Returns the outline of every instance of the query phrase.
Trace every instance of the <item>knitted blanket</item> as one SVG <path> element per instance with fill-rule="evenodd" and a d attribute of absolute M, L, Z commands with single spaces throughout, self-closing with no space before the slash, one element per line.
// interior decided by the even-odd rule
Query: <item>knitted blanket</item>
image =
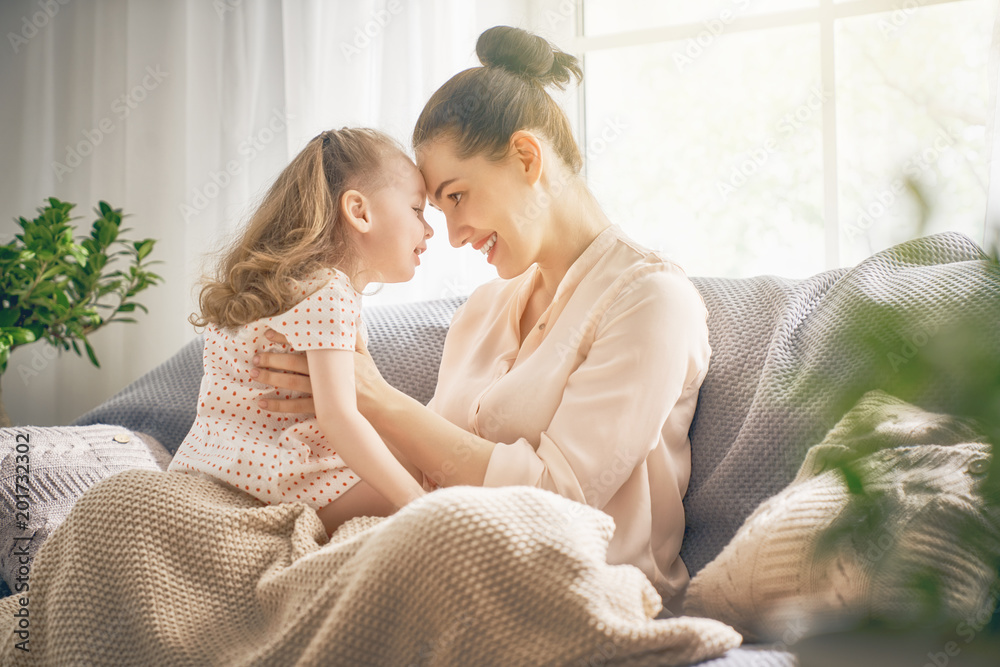
<path fill-rule="evenodd" d="M 0 600 L 0 664 L 7 665 L 582 665 L 682 665 L 714 657 L 741 643 L 739 634 L 718 621 L 685 617 L 656 619 L 662 603 L 652 586 L 637 567 L 605 563 L 606 549 L 614 530 L 613 520 L 603 513 L 550 492 L 527 487 L 485 488 L 455 487 L 434 491 L 387 518 L 364 517 L 351 520 L 328 539 L 317 514 L 301 502 L 266 506 L 241 491 L 206 478 L 149 470 L 129 470 L 105 479 L 89 489 L 39 551 L 32 569 L 29 594 Z"/>

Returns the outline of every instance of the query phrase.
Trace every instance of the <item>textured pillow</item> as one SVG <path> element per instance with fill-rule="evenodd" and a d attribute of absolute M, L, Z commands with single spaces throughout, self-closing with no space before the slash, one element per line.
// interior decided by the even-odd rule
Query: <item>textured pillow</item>
<path fill-rule="evenodd" d="M 990 466 L 991 446 L 982 443 L 973 424 L 950 416 L 926 412 L 880 391 L 866 393 L 818 445 L 811 448 L 795 480 L 783 491 L 761 504 L 744 523 L 730 543 L 690 582 L 684 613 L 715 618 L 735 627 L 748 640 L 779 638 L 793 623 L 799 626 L 799 635 L 830 629 L 831 625 L 868 617 L 898 624 L 916 621 L 928 612 L 959 619 L 988 617 L 992 611 L 991 587 L 996 578 L 995 562 L 1000 555 L 1000 508 L 985 504 L 983 485 Z"/>
<path fill-rule="evenodd" d="M 84 427 L 17 427 L 0 429 L 0 560 L 0 574 L 11 591 L 18 592 L 18 577 L 30 583 L 30 563 L 42 543 L 63 521 L 78 498 L 94 484 L 118 472 L 134 468 L 165 471 L 171 456 L 155 439 L 140 433 L 134 433 L 119 426 L 93 425 Z"/>

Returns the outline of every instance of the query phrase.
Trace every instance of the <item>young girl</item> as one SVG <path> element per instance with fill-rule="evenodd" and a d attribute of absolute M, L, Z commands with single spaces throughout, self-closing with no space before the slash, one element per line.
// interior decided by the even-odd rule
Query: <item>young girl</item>
<path fill-rule="evenodd" d="M 195 326 L 207 326 L 204 353 L 204 369 L 196 420 L 167 470 L 191 474 L 205 474 L 241 489 L 265 503 L 303 502 L 315 509 L 329 534 L 350 517 L 366 515 L 386 516 L 425 492 L 420 471 L 384 442 L 357 409 L 354 374 L 355 345 L 366 343 L 360 296 L 368 282 L 402 282 L 411 279 L 433 231 L 423 218 L 426 195 L 421 173 L 391 138 L 375 130 L 348 128 L 317 135 L 278 177 L 243 233 L 223 257 L 216 278 L 204 281 L 200 295 L 201 316 L 189 318 Z M 257 406 L 261 398 L 293 398 L 255 380 L 254 355 L 269 351 L 306 351 L 318 415 L 275 415 Z M 268 327 L 286 336 L 288 344 L 272 343 L 263 336 Z"/>

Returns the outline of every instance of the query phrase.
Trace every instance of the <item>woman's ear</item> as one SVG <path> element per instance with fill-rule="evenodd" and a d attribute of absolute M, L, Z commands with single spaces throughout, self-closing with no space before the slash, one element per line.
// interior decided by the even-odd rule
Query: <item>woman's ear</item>
<path fill-rule="evenodd" d="M 356 190 L 348 190 L 341 195 L 340 206 L 341 212 L 346 222 L 361 233 L 367 233 L 371 227 L 371 215 L 369 202 L 365 196 Z"/>
<path fill-rule="evenodd" d="M 535 133 L 525 130 L 518 130 L 512 134 L 510 142 L 513 155 L 519 170 L 527 179 L 529 186 L 533 186 L 541 176 L 542 170 L 542 158 L 543 154 L 541 142 Z"/>

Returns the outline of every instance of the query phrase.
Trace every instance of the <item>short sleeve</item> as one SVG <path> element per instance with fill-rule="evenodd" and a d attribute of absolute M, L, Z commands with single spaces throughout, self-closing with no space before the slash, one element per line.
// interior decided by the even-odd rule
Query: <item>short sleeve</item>
<path fill-rule="evenodd" d="M 361 306 L 360 297 L 350 286 L 343 274 L 331 272 L 327 281 L 309 294 L 310 288 L 315 287 L 315 283 L 303 283 L 303 292 L 307 294 L 300 302 L 286 312 L 270 318 L 270 327 L 287 337 L 290 347 L 297 351 L 321 349 L 341 349 L 354 350 L 359 327 Z"/>
<path fill-rule="evenodd" d="M 362 343 L 366 349 L 369 347 L 369 334 L 367 324 L 363 318 L 359 318 L 360 325 L 359 330 Z"/>

